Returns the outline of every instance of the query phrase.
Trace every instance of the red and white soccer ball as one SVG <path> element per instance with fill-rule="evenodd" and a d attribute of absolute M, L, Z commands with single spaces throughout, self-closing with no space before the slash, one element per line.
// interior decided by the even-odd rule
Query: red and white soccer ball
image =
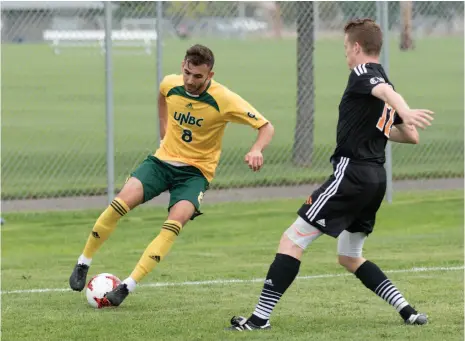
<path fill-rule="evenodd" d="M 108 301 L 104 296 L 118 286 L 121 282 L 119 278 L 111 274 L 107 273 L 103 273 L 93 277 L 87 284 L 86 293 L 87 300 L 90 305 L 95 308 L 101 308 L 112 305 Z"/>

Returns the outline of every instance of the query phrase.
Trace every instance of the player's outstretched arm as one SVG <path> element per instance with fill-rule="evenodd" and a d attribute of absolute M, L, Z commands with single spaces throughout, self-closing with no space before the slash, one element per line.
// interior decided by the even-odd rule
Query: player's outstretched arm
<path fill-rule="evenodd" d="M 158 110 L 159 118 L 160 136 L 160 140 L 163 140 L 165 136 L 166 132 L 167 122 L 168 118 L 167 109 L 166 97 L 161 93 L 159 93 L 158 100 Z"/>
<path fill-rule="evenodd" d="M 255 171 L 260 170 L 264 162 L 262 152 L 270 143 L 274 134 L 274 129 L 273 125 L 269 122 L 258 129 L 258 136 L 255 142 L 248 153 L 246 155 L 244 161 L 248 164 L 249 168 Z"/>
<path fill-rule="evenodd" d="M 390 131 L 389 140 L 393 142 L 401 143 L 418 144 L 419 142 L 419 134 L 417 130 L 414 126 L 408 126 L 405 124 L 398 124 L 400 125 L 393 126 Z"/>
<path fill-rule="evenodd" d="M 410 109 L 409 107 L 401 95 L 394 91 L 391 86 L 385 83 L 381 83 L 376 86 L 372 89 L 372 95 L 382 100 L 387 103 L 395 110 L 402 119 L 404 123 L 408 126 L 414 126 L 419 128 L 424 129 L 428 126 L 430 126 L 433 119 L 432 114 L 435 114 L 431 111 L 426 109 Z"/>

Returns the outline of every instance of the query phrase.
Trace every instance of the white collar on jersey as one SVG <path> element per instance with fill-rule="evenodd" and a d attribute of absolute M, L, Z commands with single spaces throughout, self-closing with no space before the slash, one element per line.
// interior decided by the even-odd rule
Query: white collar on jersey
<path fill-rule="evenodd" d="M 190 93 L 187 91 L 185 91 L 187 95 L 189 95 L 191 97 L 199 97 L 199 95 L 195 95 Z"/>

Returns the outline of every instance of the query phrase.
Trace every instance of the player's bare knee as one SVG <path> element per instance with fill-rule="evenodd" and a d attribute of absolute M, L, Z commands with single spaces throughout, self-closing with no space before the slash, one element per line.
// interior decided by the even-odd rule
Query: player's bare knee
<path fill-rule="evenodd" d="M 195 206 L 189 201 L 185 200 L 181 200 L 171 207 L 168 217 L 169 220 L 174 220 L 179 222 L 184 226 L 191 218 L 195 212 Z"/>
<path fill-rule="evenodd" d="M 343 266 L 351 266 L 349 265 L 359 262 L 357 261 L 363 257 L 355 257 L 340 255 L 338 255 L 338 263 Z"/>
<path fill-rule="evenodd" d="M 287 236 L 286 232 L 284 232 L 281 237 L 279 245 L 280 249 L 285 250 L 289 250 L 297 248 L 302 248 L 296 244 L 296 243 Z"/>
<path fill-rule="evenodd" d="M 345 268 L 350 272 L 354 273 L 360 266 L 362 264 L 366 261 L 363 257 L 352 257 L 340 255 L 338 255 L 338 260 L 339 264 Z"/>
<path fill-rule="evenodd" d="M 280 241 L 278 249 L 278 253 L 288 255 L 300 260 L 304 250 L 287 236 L 285 232 L 283 234 Z"/>
<path fill-rule="evenodd" d="M 296 221 L 285 231 L 282 237 L 280 242 L 279 253 L 285 253 L 300 259 L 303 252 L 315 239 L 322 235 L 322 232 L 302 219 L 303 218 L 298 217 Z"/>
<path fill-rule="evenodd" d="M 140 180 L 134 177 L 130 177 L 125 184 L 122 189 L 118 194 L 117 197 L 124 201 L 131 210 L 143 202 L 144 193 L 143 186 Z"/>

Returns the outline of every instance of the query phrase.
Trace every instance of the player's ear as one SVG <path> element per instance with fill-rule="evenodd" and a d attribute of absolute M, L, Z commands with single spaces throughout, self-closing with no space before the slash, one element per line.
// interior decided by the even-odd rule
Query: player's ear
<path fill-rule="evenodd" d="M 209 76 L 208 75 L 209 79 L 212 79 L 215 73 L 212 71 L 210 71 Z"/>
<path fill-rule="evenodd" d="M 183 60 L 181 64 L 181 70 L 183 74 L 183 70 L 185 65 L 185 60 Z"/>

